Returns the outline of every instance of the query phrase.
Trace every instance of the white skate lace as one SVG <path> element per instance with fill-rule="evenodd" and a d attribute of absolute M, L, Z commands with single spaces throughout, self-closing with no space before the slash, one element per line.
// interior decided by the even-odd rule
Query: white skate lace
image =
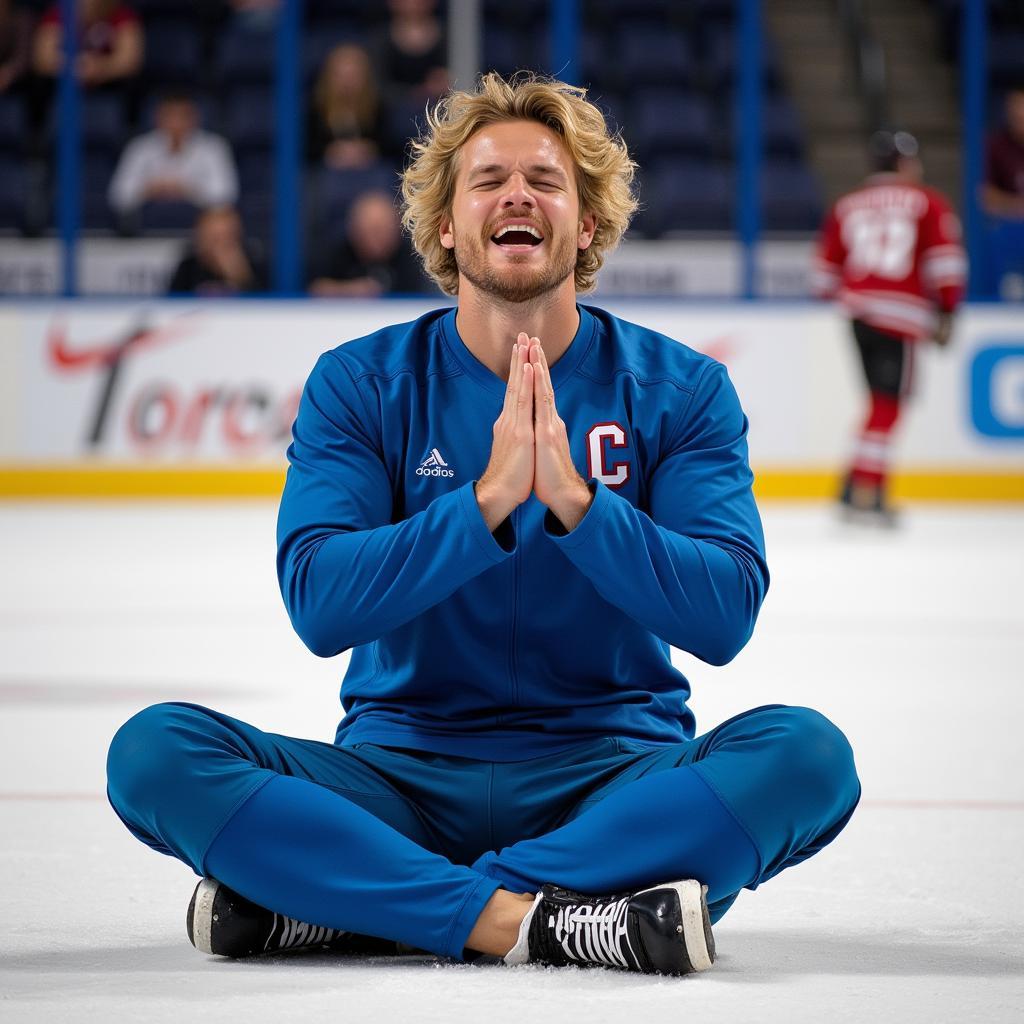
<path fill-rule="evenodd" d="M 553 929 L 554 937 L 568 957 L 578 961 L 602 963 L 606 965 L 626 968 L 630 966 L 625 954 L 627 950 L 632 953 L 627 932 L 627 921 L 629 896 L 603 905 L 583 905 L 563 907 L 549 917 L 548 925 Z"/>
<path fill-rule="evenodd" d="M 263 951 L 274 949 L 281 950 L 310 945 L 321 945 L 331 941 L 343 933 L 339 930 L 309 924 L 275 913 L 273 925 Z"/>

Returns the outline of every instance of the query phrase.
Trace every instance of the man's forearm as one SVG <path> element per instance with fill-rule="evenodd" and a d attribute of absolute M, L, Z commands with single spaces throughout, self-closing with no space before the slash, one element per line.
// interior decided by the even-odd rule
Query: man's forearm
<path fill-rule="evenodd" d="M 481 512 L 489 531 L 493 533 L 498 526 L 508 517 L 515 508 L 515 504 L 484 483 L 477 481 L 474 485 L 474 493 Z"/>
<path fill-rule="evenodd" d="M 552 512 L 562 524 L 568 533 L 575 529 L 585 516 L 593 501 L 593 496 L 587 484 L 581 478 L 578 486 L 572 488 L 556 501 L 549 506 Z"/>

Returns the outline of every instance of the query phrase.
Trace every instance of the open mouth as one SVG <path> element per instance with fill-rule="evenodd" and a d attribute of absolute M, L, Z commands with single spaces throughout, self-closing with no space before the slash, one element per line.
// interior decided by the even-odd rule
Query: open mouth
<path fill-rule="evenodd" d="M 514 251 L 527 251 L 540 245 L 544 241 L 543 236 L 539 230 L 531 225 L 519 224 L 510 224 L 502 227 L 491 237 L 491 241 L 504 249 Z"/>

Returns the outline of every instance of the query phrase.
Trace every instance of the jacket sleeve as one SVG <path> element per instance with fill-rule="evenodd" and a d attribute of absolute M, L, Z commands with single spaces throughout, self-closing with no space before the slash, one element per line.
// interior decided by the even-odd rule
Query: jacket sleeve
<path fill-rule="evenodd" d="M 399 522 L 392 522 L 393 490 L 379 441 L 379 432 L 341 355 L 329 352 L 320 358 L 303 391 L 288 453 L 289 467 L 278 518 L 278 579 L 288 614 L 298 635 L 315 654 L 328 657 L 380 637 L 443 600 L 469 580 L 508 557 L 515 550 L 516 536 L 508 518 L 491 534 L 476 502 L 473 481 L 437 497 L 428 507 Z"/>
<path fill-rule="evenodd" d="M 967 262 L 961 239 L 961 228 L 959 218 L 944 199 L 936 193 L 929 196 L 929 207 L 921 223 L 920 262 L 922 280 L 942 311 L 948 313 L 954 312 L 963 299 L 967 278 Z"/>
<path fill-rule="evenodd" d="M 588 482 L 595 497 L 582 521 L 569 534 L 549 509 L 544 519 L 545 533 L 590 580 L 600 595 L 665 641 L 711 664 L 722 665 L 733 659 L 749 639 L 769 583 L 761 523 L 751 489 L 753 478 L 747 459 L 747 420 L 723 365 L 711 362 L 681 413 L 671 443 L 650 476 L 650 515 L 599 481 Z"/>
<path fill-rule="evenodd" d="M 841 285 L 846 253 L 836 212 L 834 208 L 829 211 L 817 238 L 811 277 L 812 292 L 819 298 L 833 298 Z"/>

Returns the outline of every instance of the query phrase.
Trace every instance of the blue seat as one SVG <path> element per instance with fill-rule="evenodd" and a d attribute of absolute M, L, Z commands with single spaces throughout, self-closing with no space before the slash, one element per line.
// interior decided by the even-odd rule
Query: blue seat
<path fill-rule="evenodd" d="M 197 11 L 205 0 L 133 0 L 131 5 L 147 25 L 152 18 L 180 18 Z"/>
<path fill-rule="evenodd" d="M 3 155 L 0 159 L 0 229 L 21 229 L 24 225 L 24 218 L 28 197 L 28 172 L 22 161 Z"/>
<path fill-rule="evenodd" d="M 262 242 L 269 242 L 272 238 L 273 214 L 273 196 L 268 193 L 243 194 L 239 204 L 239 211 L 244 227 L 245 236 L 249 239 L 256 239 Z"/>
<path fill-rule="evenodd" d="M 178 19 L 161 19 L 147 22 L 145 29 L 144 75 L 151 86 L 170 84 L 191 84 L 199 77 L 202 65 L 202 43 L 199 30 L 192 21 Z"/>
<path fill-rule="evenodd" d="M 114 158 L 106 153 L 84 153 L 81 168 L 81 226 L 88 230 L 109 230 L 113 228 L 115 219 L 107 198 L 107 193 L 115 168 Z"/>
<path fill-rule="evenodd" d="M 27 118 L 22 100 L 18 97 L 10 95 L 0 95 L 0 153 L 10 154 L 21 151 L 24 145 Z"/>
<path fill-rule="evenodd" d="M 606 122 L 612 131 L 625 133 L 628 126 L 632 124 L 630 103 L 622 96 L 616 93 L 595 89 L 588 91 L 588 99 L 598 107 L 605 116 Z M 627 144 L 632 145 L 632 137 L 626 137 Z"/>
<path fill-rule="evenodd" d="M 582 83 L 592 90 L 597 92 L 619 88 L 616 75 L 611 67 L 608 52 L 609 46 L 606 42 L 605 32 L 600 27 L 583 26 L 579 36 L 578 67 Z"/>
<path fill-rule="evenodd" d="M 819 228 L 823 213 L 820 187 L 817 180 L 804 163 L 794 161 L 778 160 L 766 162 L 762 167 L 760 184 L 761 216 L 763 229 L 771 231 L 814 231 Z"/>
<path fill-rule="evenodd" d="M 119 94 L 87 93 L 80 96 L 79 121 L 81 143 L 88 153 L 102 154 L 111 161 L 118 156 L 128 136 L 128 126 L 126 122 L 123 98 Z M 52 104 L 46 127 L 46 135 L 52 145 L 56 138 L 58 113 L 57 104 Z"/>
<path fill-rule="evenodd" d="M 506 78 L 521 67 L 524 49 L 520 33 L 506 26 L 488 24 L 483 32 L 482 67 L 484 71 L 496 71 Z"/>
<path fill-rule="evenodd" d="M 731 27 L 708 31 L 705 42 L 705 78 L 713 89 L 731 89 L 737 81 L 739 64 L 739 41 L 737 33 Z M 773 41 L 765 35 L 762 39 L 761 60 L 761 83 L 767 89 L 777 93 L 781 87 L 781 77 L 777 53 Z"/>
<path fill-rule="evenodd" d="M 535 27 L 539 24 L 546 24 L 550 6 L 549 0 L 518 0 L 512 5 L 506 0 L 483 0 L 484 23 L 503 22 L 512 24 L 531 25 Z"/>
<path fill-rule="evenodd" d="M 694 0 L 695 8 L 694 13 L 697 21 L 701 23 L 711 22 L 728 23 L 735 20 L 738 6 L 735 0 Z"/>
<path fill-rule="evenodd" d="M 250 193 L 269 193 L 273 191 L 274 169 L 274 157 L 272 151 L 258 150 L 244 152 L 239 156 L 238 165 L 239 188 L 242 195 Z"/>
<path fill-rule="evenodd" d="M 385 108 L 383 135 L 383 147 L 386 153 L 396 155 L 404 153 L 410 139 L 417 136 L 425 121 L 425 102 L 418 98 L 397 98 Z"/>
<path fill-rule="evenodd" d="M 1015 86 L 1024 78 L 1024 32 L 1005 32 L 991 35 L 989 39 L 988 64 L 990 84 L 999 89 Z"/>
<path fill-rule="evenodd" d="M 766 154 L 798 158 L 804 153 L 804 137 L 798 114 L 794 106 L 787 96 L 766 96 L 761 113 L 764 146 Z"/>
<path fill-rule="evenodd" d="M 307 24 L 318 24 L 323 21 L 338 21 L 343 20 L 355 25 L 362 24 L 366 18 L 368 4 L 363 0 L 306 0 L 305 13 Z"/>
<path fill-rule="evenodd" d="M 142 232 L 148 234 L 171 233 L 184 233 L 191 230 L 200 211 L 195 205 L 184 201 L 156 201 L 143 204 L 139 212 L 139 227 Z"/>
<path fill-rule="evenodd" d="M 362 169 L 337 170 L 325 168 L 317 172 L 314 188 L 316 197 L 313 207 L 313 220 L 320 234 L 328 241 L 336 240 L 344 234 L 346 217 L 353 201 L 361 194 L 368 191 L 383 191 L 394 195 L 397 185 L 397 177 L 393 168 L 384 162 Z"/>
<path fill-rule="evenodd" d="M 274 117 L 274 97 L 272 88 L 268 86 L 244 86 L 232 90 L 225 101 L 223 122 L 225 135 L 236 150 L 253 149 L 270 149 L 273 145 Z"/>
<path fill-rule="evenodd" d="M 229 87 L 239 83 L 263 83 L 272 81 L 276 62 L 276 34 L 266 27 L 251 27 L 243 22 L 233 21 L 228 24 L 221 37 L 215 62 L 217 79 Z"/>
<path fill-rule="evenodd" d="M 661 155 L 688 155 L 709 158 L 714 127 L 710 104 L 702 97 L 671 89 L 658 89 L 639 92 L 635 95 L 628 140 L 642 160 L 650 160 Z"/>
<path fill-rule="evenodd" d="M 664 85 L 685 86 L 695 84 L 696 63 L 690 47 L 688 37 L 678 30 L 658 29 L 644 24 L 632 27 L 624 26 L 619 38 L 617 58 L 624 81 L 634 87 L 646 85 Z"/>
<path fill-rule="evenodd" d="M 643 193 L 648 211 L 645 223 L 646 232 L 654 237 L 676 231 L 707 231 L 728 230 L 732 222 L 733 194 L 733 179 L 730 167 L 703 161 L 662 159 L 652 164 L 644 178 Z"/>
<path fill-rule="evenodd" d="M 667 4 L 664 0 L 590 0 L 585 11 L 584 17 L 605 25 L 630 23 L 634 24 L 644 21 L 657 25 L 665 25 L 668 15 L 673 13 L 671 4 Z"/>

